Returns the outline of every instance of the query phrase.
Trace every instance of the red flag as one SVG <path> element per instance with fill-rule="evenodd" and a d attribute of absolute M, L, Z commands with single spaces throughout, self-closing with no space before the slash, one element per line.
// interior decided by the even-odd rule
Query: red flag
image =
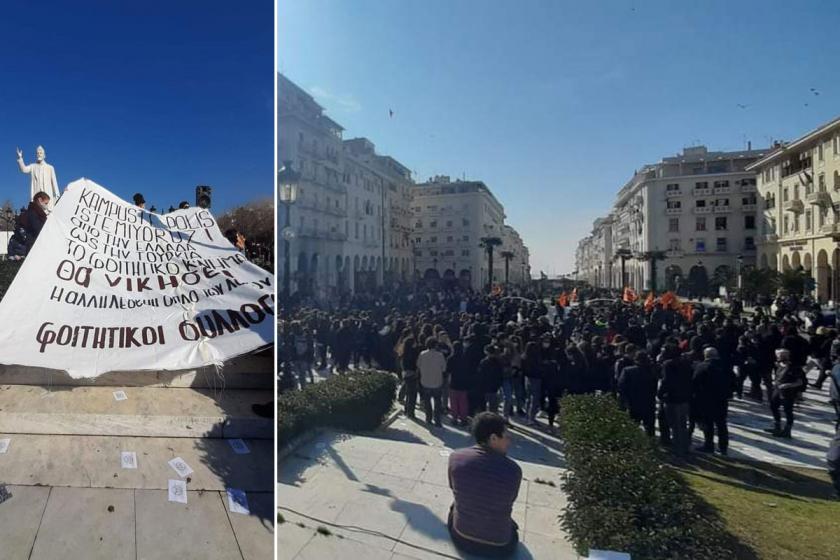
<path fill-rule="evenodd" d="M 644 303 L 644 308 L 646 312 L 651 312 L 655 304 L 655 297 L 652 291 L 650 291 Z"/>

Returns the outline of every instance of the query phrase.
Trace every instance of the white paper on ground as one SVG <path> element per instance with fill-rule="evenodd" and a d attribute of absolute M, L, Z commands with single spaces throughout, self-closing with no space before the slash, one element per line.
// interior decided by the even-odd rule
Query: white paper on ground
<path fill-rule="evenodd" d="M 127 400 L 127 396 L 125 392 L 121 390 L 119 391 L 114 391 L 113 394 L 116 401 L 122 401 Z"/>
<path fill-rule="evenodd" d="M 10 438 L 3 438 L 5 439 L 0 439 L 0 454 L 4 454 L 8 451 L 10 444 Z"/>
<path fill-rule="evenodd" d="M 229 502 L 229 508 L 232 513 L 236 513 L 249 515 L 250 513 L 246 495 L 244 491 L 239 489 L 230 488 L 226 489 Z"/>
<path fill-rule="evenodd" d="M 589 554 L 589 560 L 631 560 L 631 555 L 628 553 L 600 550 L 596 550 L 590 549 Z"/>
<path fill-rule="evenodd" d="M 187 502 L 187 491 L 186 482 L 182 480 L 174 480 L 170 479 L 168 482 L 168 500 L 171 502 L 176 502 L 186 504 Z"/>
<path fill-rule="evenodd" d="M 177 457 L 167 462 L 178 474 L 182 478 L 184 478 L 190 474 L 194 472 L 186 463 L 182 458 Z"/>
<path fill-rule="evenodd" d="M 244 440 L 236 438 L 238 439 L 229 439 L 228 442 L 230 446 L 236 454 L 249 454 L 250 450 Z"/>
<path fill-rule="evenodd" d="M 121 467 L 124 469 L 137 469 L 137 459 L 136 452 L 127 451 L 123 451 L 121 454 Z"/>

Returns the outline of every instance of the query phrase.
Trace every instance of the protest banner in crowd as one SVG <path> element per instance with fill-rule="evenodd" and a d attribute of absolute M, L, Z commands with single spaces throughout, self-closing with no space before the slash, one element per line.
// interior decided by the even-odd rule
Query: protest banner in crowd
<path fill-rule="evenodd" d="M 66 370 L 72 378 L 93 377 L 109 371 L 155 370 L 179 370 L 219 363 L 271 343 L 274 337 L 274 279 L 272 274 L 249 262 L 223 235 L 209 209 L 191 208 L 159 215 L 130 204 L 90 180 L 81 179 L 68 185 L 1 303 L 0 312 L 6 326 L 0 331 L 0 363 Z"/>

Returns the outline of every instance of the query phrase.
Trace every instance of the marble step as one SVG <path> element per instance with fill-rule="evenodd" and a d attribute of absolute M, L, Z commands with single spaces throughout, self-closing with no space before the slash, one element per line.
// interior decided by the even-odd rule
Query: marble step
<path fill-rule="evenodd" d="M 13 365 L 0 365 L 0 383 L 23 385 L 63 386 L 166 387 L 183 387 L 221 389 L 246 389 L 257 388 L 268 389 L 273 387 L 275 370 L 273 348 L 256 354 L 250 354 L 231 359 L 218 371 L 213 367 L 196 368 L 187 370 L 171 371 L 136 371 L 112 372 L 93 378 L 73 379 L 66 372 L 44 368 Z"/>
<path fill-rule="evenodd" d="M 17 385 L 0 385 L 0 433 L 30 434 L 211 438 L 240 438 L 273 439 L 274 419 L 256 417 L 251 408 L 252 404 L 272 402 L 274 390 L 252 389 L 227 389 L 221 390 L 161 387 L 73 387 Z M 114 391 L 123 391 L 127 399 L 117 401 Z"/>
<path fill-rule="evenodd" d="M 8 451 L 0 456 L 0 483 L 10 485 L 91 488 L 166 490 L 168 479 L 178 479 L 179 475 L 167 462 L 179 456 L 194 472 L 189 475 L 188 489 L 192 491 L 225 491 L 225 488 L 238 488 L 248 492 L 271 492 L 273 488 L 273 442 L 269 440 L 244 440 L 250 453 L 236 454 L 226 439 L 169 438 L 57 435 L 9 434 L 0 433 L 0 439 L 10 438 Z M 122 451 L 135 452 L 137 460 L 137 469 L 122 468 L 120 455 Z"/>

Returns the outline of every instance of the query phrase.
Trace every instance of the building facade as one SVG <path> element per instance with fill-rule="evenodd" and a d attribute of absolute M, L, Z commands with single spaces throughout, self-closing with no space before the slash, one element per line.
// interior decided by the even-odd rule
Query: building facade
<path fill-rule="evenodd" d="M 684 293 L 707 294 L 719 285 L 733 285 L 741 267 L 755 264 L 758 231 L 757 218 L 758 198 L 754 173 L 746 168 L 767 154 L 767 150 L 748 150 L 733 152 L 710 152 L 704 145 L 685 149 L 682 153 L 643 167 L 621 188 L 609 216 L 595 222 L 582 273 L 592 285 L 617 288 L 628 285 L 638 291 L 671 289 Z"/>
<path fill-rule="evenodd" d="M 414 259 L 413 266 L 415 278 L 428 282 L 439 282 L 460 285 L 478 290 L 484 289 L 489 281 L 489 270 L 487 252 L 480 246 L 482 237 L 499 237 L 504 244 L 504 209 L 486 185 L 480 181 L 450 181 L 449 176 L 436 176 L 428 182 L 412 186 L 412 202 Z M 501 282 L 504 277 L 504 265 L 499 246 L 494 248 L 494 282 Z"/>
<path fill-rule="evenodd" d="M 840 286 L 840 189 L 840 117 L 787 144 L 779 144 L 765 156 L 747 168 L 756 174 L 759 193 L 759 208 L 761 241 L 758 253 L 758 266 L 781 271 L 802 269 L 815 280 L 814 295 L 822 302 L 836 300 Z"/>

